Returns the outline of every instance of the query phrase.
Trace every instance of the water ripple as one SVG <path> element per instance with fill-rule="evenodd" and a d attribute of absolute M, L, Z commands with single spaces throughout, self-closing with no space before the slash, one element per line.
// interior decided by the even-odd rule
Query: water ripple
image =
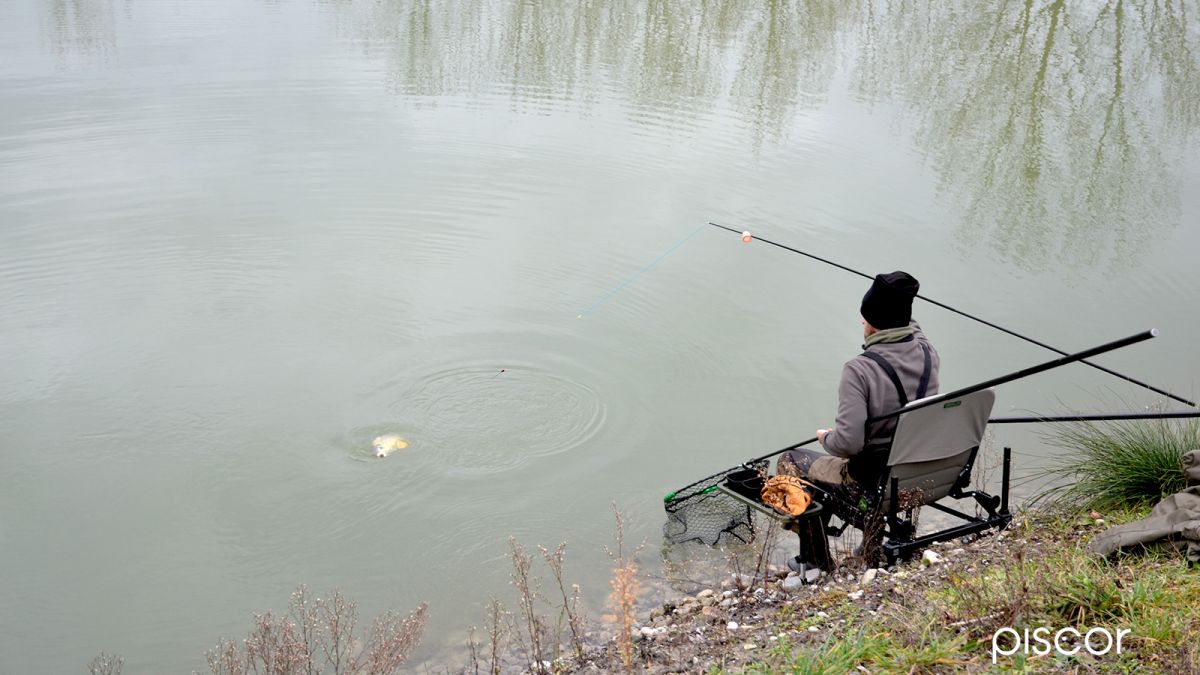
<path fill-rule="evenodd" d="M 566 452 L 587 442 L 603 425 L 607 413 L 605 404 L 591 387 L 531 363 L 509 364 L 501 371 L 488 366 L 472 365 L 438 368 L 379 394 L 390 399 L 387 405 L 391 418 L 410 421 L 408 426 L 424 445 L 430 446 L 451 474 L 465 476 L 490 475 L 515 468 L 532 459 Z"/>

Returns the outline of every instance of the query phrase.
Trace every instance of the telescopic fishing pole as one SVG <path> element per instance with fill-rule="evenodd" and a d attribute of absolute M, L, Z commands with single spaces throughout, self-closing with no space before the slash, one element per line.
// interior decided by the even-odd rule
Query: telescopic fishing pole
<path fill-rule="evenodd" d="M 884 414 L 868 419 L 868 423 L 879 421 L 917 410 L 932 405 L 957 398 L 985 389 L 1043 372 L 1155 337 L 1159 334 L 1157 328 L 1149 330 L 1033 366 L 940 395 L 924 398 Z M 817 441 L 817 436 L 801 442 L 743 462 L 744 467 L 773 457 L 787 451 L 794 450 Z M 706 482 L 721 475 L 723 471 L 697 481 L 676 491 L 667 494 L 663 501 L 670 503 L 675 500 L 675 495 L 692 487 Z"/>
<path fill-rule="evenodd" d="M 1046 362 L 999 377 L 946 393 L 924 398 L 887 413 L 867 419 L 868 424 L 880 421 L 963 396 L 1075 362 L 1081 362 L 1085 358 L 1107 352 L 1158 336 L 1158 330 L 1153 328 L 1146 331 L 1079 352 Z"/>
<path fill-rule="evenodd" d="M 1069 353 L 947 305 L 931 298 L 919 294 L 915 296 L 942 308 L 1064 356 Z M 1192 407 L 1197 407 L 1196 403 L 1167 391 L 1092 362 L 1081 359 L 1080 362 L 1121 379 Z M 849 267 L 778 242 L 756 236 L 753 239 L 793 252 L 871 280 L 875 277 Z M 710 221 L 709 225 L 738 234 L 746 241 L 745 233 Z"/>
<path fill-rule="evenodd" d="M 1200 417 L 1200 411 L 1165 411 L 1157 412 L 1107 413 L 1053 416 L 1029 416 L 1023 417 L 1017 416 L 990 418 L 988 424 L 1045 423 L 1096 421 L 1123 421 L 1153 419 L 1166 419 L 1195 418 Z"/>

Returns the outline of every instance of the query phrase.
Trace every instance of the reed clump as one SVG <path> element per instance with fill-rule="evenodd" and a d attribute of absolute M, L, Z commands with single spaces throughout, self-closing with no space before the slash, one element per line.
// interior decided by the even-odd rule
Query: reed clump
<path fill-rule="evenodd" d="M 1200 426 L 1195 421 L 1163 420 L 1141 420 L 1101 423 L 1082 422 L 1064 425 L 1051 432 L 1051 442 L 1064 449 L 1063 460 L 1046 471 L 1047 476 L 1062 484 L 1045 490 L 1035 498 L 1035 503 L 1070 509 L 1106 511 L 1112 509 L 1143 508 L 1185 488 L 1189 482 L 1180 459 L 1190 450 L 1200 448 Z"/>

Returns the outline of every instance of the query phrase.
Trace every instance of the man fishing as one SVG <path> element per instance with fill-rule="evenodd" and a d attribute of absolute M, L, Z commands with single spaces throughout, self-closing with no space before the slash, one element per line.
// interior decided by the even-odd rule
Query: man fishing
<path fill-rule="evenodd" d="M 861 304 L 864 332 L 864 352 L 845 363 L 841 376 L 837 417 L 833 428 L 817 430 L 816 436 L 826 453 L 801 448 L 784 453 L 778 461 L 777 473 L 807 478 L 856 502 L 864 489 L 876 486 L 887 467 L 887 459 L 897 422 L 896 416 L 867 425 L 869 418 L 893 411 L 912 401 L 938 393 L 939 356 L 911 316 L 913 300 L 919 289 L 919 281 L 902 271 L 876 275 Z"/>

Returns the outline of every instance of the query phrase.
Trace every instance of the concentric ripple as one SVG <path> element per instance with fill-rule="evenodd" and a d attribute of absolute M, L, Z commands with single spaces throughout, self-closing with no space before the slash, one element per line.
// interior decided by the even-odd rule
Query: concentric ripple
<path fill-rule="evenodd" d="M 606 416 L 606 406 L 594 390 L 565 376 L 534 365 L 524 364 L 495 368 L 477 365 L 443 368 L 415 378 L 389 391 L 391 415 L 408 427 L 417 429 L 425 451 L 437 455 L 441 463 L 459 474 L 484 475 L 513 469 L 531 459 L 565 452 L 584 444 L 599 431 Z M 414 446 L 412 452 L 423 452 Z"/>

